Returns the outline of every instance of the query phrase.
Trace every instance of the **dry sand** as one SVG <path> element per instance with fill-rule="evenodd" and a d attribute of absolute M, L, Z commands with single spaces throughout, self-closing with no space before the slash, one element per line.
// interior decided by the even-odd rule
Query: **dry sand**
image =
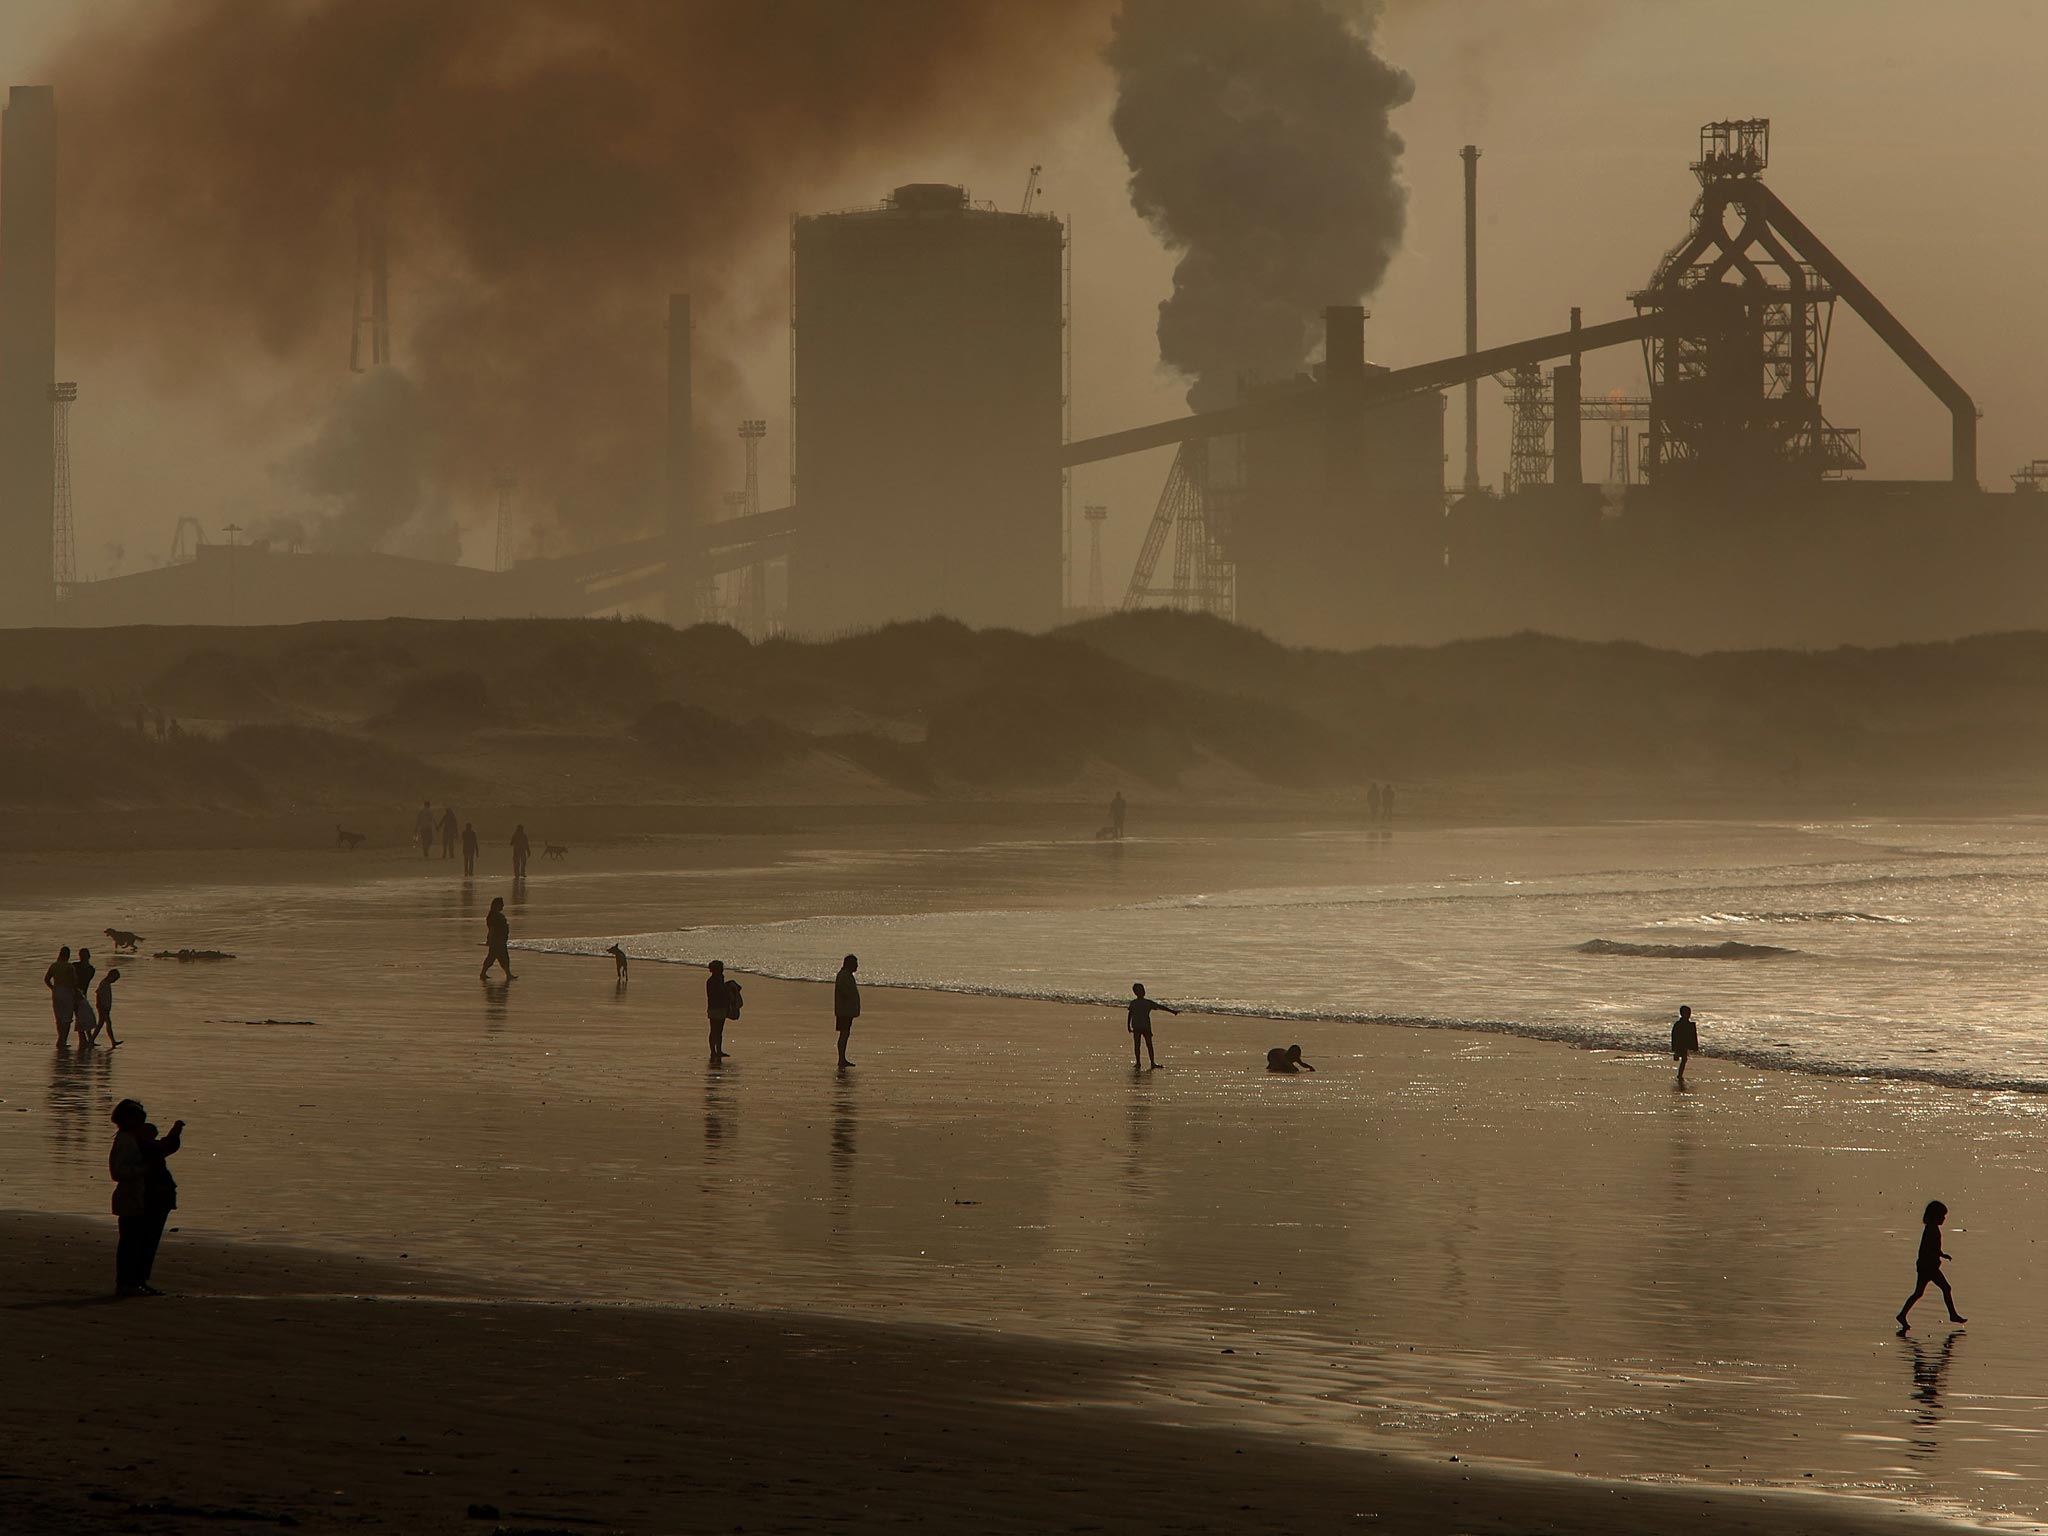
<path fill-rule="evenodd" d="M 0 1220 L 0 1293 L 7 1296 L 9 1377 L 1 1419 L 0 1529 L 23 1533 L 220 1531 L 273 1523 L 314 1530 L 646 1532 L 938 1529 L 949 1531 L 1299 1532 L 1359 1528 L 1388 1532 L 1909 1532 L 1953 1528 L 1863 1502 L 1690 1487 L 1613 1486 L 1577 1478 L 1480 1471 L 1453 1462 L 1302 1446 L 1254 1432 L 1164 1427 L 1104 1403 L 1130 1375 L 1163 1366 L 1143 1351 L 1060 1346 L 961 1329 L 914 1329 L 772 1313 L 579 1306 L 465 1299 L 459 1278 L 387 1271 L 324 1254 L 173 1239 L 183 1295 L 118 1303 L 99 1299 L 110 1247 L 104 1223 L 12 1215 Z"/>

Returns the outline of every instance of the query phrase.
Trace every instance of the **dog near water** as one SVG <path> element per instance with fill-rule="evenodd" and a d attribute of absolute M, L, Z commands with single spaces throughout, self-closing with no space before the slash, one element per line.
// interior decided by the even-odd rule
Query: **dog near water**
<path fill-rule="evenodd" d="M 549 843 L 544 846 L 544 858 L 560 861 L 565 859 L 569 851 L 568 846 Z"/>
<path fill-rule="evenodd" d="M 366 835 L 346 830 L 337 826 L 337 847 L 353 852 L 367 840 Z"/>
<path fill-rule="evenodd" d="M 113 944 L 116 951 L 136 951 L 143 937 L 131 931 L 109 928 L 103 929 L 104 934 Z"/>
<path fill-rule="evenodd" d="M 614 958 L 616 967 L 616 979 L 620 982 L 625 982 L 628 978 L 628 956 L 618 944 L 612 944 L 605 952 Z"/>

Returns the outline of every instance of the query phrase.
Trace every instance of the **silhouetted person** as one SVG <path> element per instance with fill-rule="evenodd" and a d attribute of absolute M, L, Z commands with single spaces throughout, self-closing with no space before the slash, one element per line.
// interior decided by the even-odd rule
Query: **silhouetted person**
<path fill-rule="evenodd" d="M 463 860 L 463 872 L 466 877 L 474 875 L 476 861 L 479 851 L 479 839 L 472 824 L 465 823 L 462 830 L 461 841 Z"/>
<path fill-rule="evenodd" d="M 419 844 L 422 858 L 430 856 L 433 843 L 436 824 L 430 801 L 424 801 L 415 819 L 415 837 Z"/>
<path fill-rule="evenodd" d="M 1391 823 L 1394 817 L 1395 786 L 1390 782 L 1383 786 L 1381 793 L 1381 818 L 1384 823 Z"/>
<path fill-rule="evenodd" d="M 150 1188 L 152 1159 L 145 1149 L 147 1114 L 142 1103 L 126 1098 L 117 1104 L 110 1115 L 118 1130 L 109 1153 L 109 1171 L 115 1185 L 111 1204 L 119 1226 L 116 1260 L 116 1295 L 122 1297 L 155 1293 L 146 1285 L 149 1269 L 168 1208 L 159 1216 L 151 1211 Z M 174 1129 L 173 1138 L 181 1137 L 182 1121 Z M 166 1152 L 154 1159 L 159 1166 Z"/>
<path fill-rule="evenodd" d="M 504 913 L 504 897 L 494 897 L 487 915 L 487 957 L 479 973 L 480 980 L 487 980 L 490 967 L 494 962 L 501 967 L 506 981 L 515 979 L 509 961 L 509 920 Z"/>
<path fill-rule="evenodd" d="M 1151 1019 L 1152 1012 L 1162 1010 L 1177 1016 L 1178 1010 L 1147 997 L 1144 984 L 1133 982 L 1133 998 L 1127 1009 L 1127 1029 L 1132 1036 L 1134 1068 L 1141 1066 L 1140 1051 L 1150 1058 L 1150 1067 L 1157 1068 L 1157 1063 Z"/>
<path fill-rule="evenodd" d="M 1109 810 L 1112 835 L 1118 839 L 1123 838 L 1127 811 L 1127 804 L 1119 789 L 1114 792 Z"/>
<path fill-rule="evenodd" d="M 140 1294 L 154 1296 L 163 1294 L 151 1284 L 154 1261 L 168 1217 L 177 1206 L 177 1187 L 166 1160 L 180 1149 L 184 1122 L 178 1119 L 167 1136 L 159 1139 L 156 1126 L 145 1123 L 138 1134 L 144 1167 L 143 1211 L 136 1256 L 137 1263 L 135 1285 Z"/>
<path fill-rule="evenodd" d="M 165 717 L 161 709 L 157 707 L 154 711 L 155 736 L 159 743 L 163 743 L 166 739 L 167 733 L 167 726 Z"/>
<path fill-rule="evenodd" d="M 856 955 L 847 954 L 834 981 L 834 1006 L 837 1040 L 838 1066 L 845 1067 L 852 1065 L 847 1056 L 850 1032 L 861 1011 L 861 999 L 856 977 L 859 962 Z"/>
<path fill-rule="evenodd" d="M 74 1023 L 81 1046 L 92 1046 L 95 1042 L 98 1024 L 91 1001 L 91 990 L 98 969 L 91 962 L 90 948 L 80 947 L 72 967 L 74 982 Z"/>
<path fill-rule="evenodd" d="M 1369 784 L 1366 799 L 1369 822 L 1377 823 L 1381 815 L 1382 798 L 1380 785 L 1376 780 Z"/>
<path fill-rule="evenodd" d="M 1908 1328 L 1908 1314 L 1931 1282 L 1941 1293 L 1951 1321 L 1961 1323 L 1968 1321 L 1955 1308 L 1951 1288 L 1941 1268 L 1942 1261 L 1953 1257 L 1942 1250 L 1942 1226 L 1948 1213 L 1946 1205 L 1936 1199 L 1927 1205 L 1923 1214 L 1923 1234 L 1916 1257 L 1916 1286 L 1896 1317 L 1902 1334 Z"/>
<path fill-rule="evenodd" d="M 710 964 L 706 982 L 706 1002 L 709 1033 L 710 1058 L 713 1062 L 725 1059 L 727 1055 L 722 1048 L 723 1032 L 729 1016 L 727 984 L 722 960 L 714 960 Z"/>
<path fill-rule="evenodd" d="M 1699 1053 L 1700 1047 L 1697 1026 L 1689 1005 L 1682 1005 L 1671 1029 L 1671 1051 L 1678 1064 L 1677 1085 L 1683 1088 L 1687 1063 L 1690 1056 Z"/>
<path fill-rule="evenodd" d="M 50 993 L 57 1034 L 56 1044 L 60 1049 L 68 1046 L 76 1005 L 76 983 L 70 946 L 61 946 L 55 961 L 46 969 L 43 981 Z"/>
<path fill-rule="evenodd" d="M 168 724 L 167 731 L 169 740 L 175 742 L 181 739 L 182 735 L 181 727 L 177 717 L 171 717 Z"/>
<path fill-rule="evenodd" d="M 438 822 L 443 860 L 452 859 L 455 854 L 458 832 L 458 820 L 451 806 L 445 808 Z"/>
<path fill-rule="evenodd" d="M 111 1018 L 114 1007 L 113 984 L 121 978 L 122 972 L 117 968 L 113 968 L 99 981 L 95 995 L 99 1025 L 108 1035 L 110 1048 L 117 1047 L 120 1043 L 112 1028 Z"/>
<path fill-rule="evenodd" d="M 1285 1048 L 1277 1047 L 1270 1048 L 1267 1054 L 1266 1071 L 1284 1073 L 1313 1072 L 1317 1070 L 1303 1058 L 1301 1045 L 1296 1044 Z"/>
<path fill-rule="evenodd" d="M 147 722 L 146 711 L 143 706 L 137 705 L 134 716 L 138 737 L 146 739 L 147 733 Z"/>
<path fill-rule="evenodd" d="M 516 826 L 511 839 L 514 879 L 524 879 L 530 855 L 530 842 L 524 828 L 522 824 Z"/>

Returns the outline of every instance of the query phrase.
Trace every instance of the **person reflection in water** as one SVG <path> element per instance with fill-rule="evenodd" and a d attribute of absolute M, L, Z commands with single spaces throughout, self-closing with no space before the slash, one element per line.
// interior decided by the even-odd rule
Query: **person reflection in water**
<path fill-rule="evenodd" d="M 1271 1047 L 1267 1054 L 1266 1068 L 1267 1072 L 1296 1073 L 1302 1071 L 1315 1072 L 1315 1068 L 1303 1059 L 1302 1048 L 1298 1043 L 1287 1047 Z"/>
<path fill-rule="evenodd" d="M 504 913 L 504 897 L 494 897 L 487 918 L 487 957 L 479 973 L 480 980 L 488 980 L 491 964 L 496 963 L 501 967 L 506 983 L 515 978 L 509 962 L 509 921 Z"/>
<path fill-rule="evenodd" d="M 1897 1316 L 1900 1334 L 1908 1330 L 1908 1314 L 1931 1283 L 1938 1288 L 1947 1307 L 1949 1319 L 1959 1324 L 1968 1321 L 1956 1310 L 1950 1285 L 1941 1268 L 1942 1261 L 1953 1257 L 1942 1250 L 1942 1227 L 1949 1209 L 1939 1200 L 1928 1203 L 1923 1215 L 1923 1234 L 1916 1258 L 1916 1286 Z"/>
<path fill-rule="evenodd" d="M 1937 1349 L 1926 1345 L 1915 1339 L 1908 1339 L 1912 1354 L 1913 1397 L 1919 1406 L 1913 1414 L 1913 1422 L 1920 1427 L 1931 1427 L 1941 1422 L 1941 1401 L 1955 1345 L 1964 1330 L 1952 1328 Z"/>

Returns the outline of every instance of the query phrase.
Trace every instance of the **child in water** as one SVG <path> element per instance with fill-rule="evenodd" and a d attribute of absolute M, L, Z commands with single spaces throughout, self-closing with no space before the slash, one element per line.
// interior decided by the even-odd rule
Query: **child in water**
<path fill-rule="evenodd" d="M 1689 1005 L 1681 1005 L 1678 1017 L 1673 1023 L 1671 1035 L 1671 1051 L 1678 1064 L 1677 1085 L 1683 1088 L 1687 1061 L 1690 1055 L 1699 1053 L 1700 1049 L 1697 1027 Z"/>
<path fill-rule="evenodd" d="M 1966 1319 L 1956 1311 L 1950 1286 L 1941 1269 L 1941 1262 L 1952 1257 L 1942 1250 L 1942 1226 L 1948 1213 L 1946 1205 L 1936 1199 L 1927 1205 L 1923 1214 L 1924 1228 L 1916 1259 L 1916 1287 L 1896 1317 L 1901 1335 L 1908 1330 L 1908 1314 L 1931 1282 L 1941 1291 L 1951 1322 L 1966 1323 Z"/>

